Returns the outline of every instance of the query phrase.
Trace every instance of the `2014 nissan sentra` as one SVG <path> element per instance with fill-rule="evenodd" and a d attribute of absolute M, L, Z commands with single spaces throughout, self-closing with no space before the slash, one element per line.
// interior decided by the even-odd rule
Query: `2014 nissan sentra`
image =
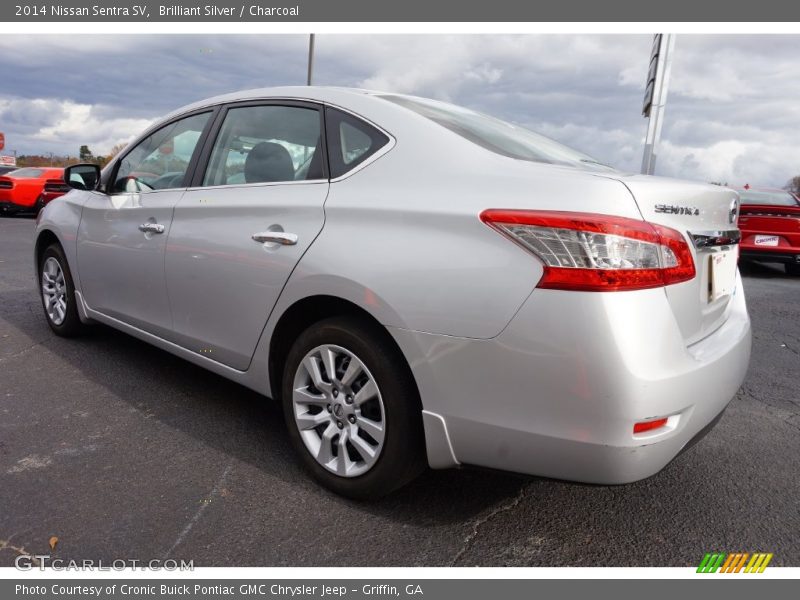
<path fill-rule="evenodd" d="M 738 270 L 737 194 L 723 187 L 621 173 L 587 156 L 516 125 L 446 103 L 414 97 L 349 89 L 307 87 L 262 89 L 218 97 L 180 109 L 146 131 L 101 172 L 93 164 L 68 167 L 64 178 L 75 190 L 44 208 L 37 222 L 35 256 L 46 319 L 57 335 L 74 336 L 89 322 L 99 322 L 121 330 L 282 402 L 291 439 L 305 465 L 321 483 L 341 494 L 360 498 L 377 497 L 405 484 L 424 469 L 474 465 L 583 482 L 620 484 L 654 475 L 715 422 L 740 387 L 750 359 L 750 325 Z"/>

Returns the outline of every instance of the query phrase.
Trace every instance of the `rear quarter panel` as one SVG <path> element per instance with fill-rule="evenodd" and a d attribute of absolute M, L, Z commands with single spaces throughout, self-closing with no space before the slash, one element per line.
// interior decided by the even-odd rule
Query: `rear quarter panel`
<path fill-rule="evenodd" d="M 500 157 L 471 144 L 421 135 L 422 143 L 415 143 L 412 136 L 398 136 L 396 147 L 367 168 L 332 184 L 325 206 L 326 223 L 321 234 L 303 258 L 284 291 L 277 313 L 299 298 L 320 293 L 339 295 L 365 308 L 384 325 L 432 333 L 483 339 L 499 335 L 534 288 L 544 272 L 540 261 L 480 221 L 479 215 L 485 208 L 516 208 L 593 211 L 641 218 L 629 192 L 621 183 L 578 170 L 523 162 Z"/>
<path fill-rule="evenodd" d="M 44 184 L 43 180 L 35 179 L 15 179 L 11 199 L 16 205 L 27 207 L 33 207 L 38 196 Z"/>

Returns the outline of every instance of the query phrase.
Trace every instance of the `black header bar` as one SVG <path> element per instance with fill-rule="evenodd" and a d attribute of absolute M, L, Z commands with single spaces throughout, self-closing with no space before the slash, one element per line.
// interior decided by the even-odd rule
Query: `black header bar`
<path fill-rule="evenodd" d="M 783 0 L 761 0 L 755 3 L 720 0 L 665 0 L 648 2 L 641 0 L 563 0 L 556 2 L 525 0 L 260 0 L 185 0 L 181 1 L 123 0 L 4 0 L 0 5 L 0 22 L 121 22 L 460 22 L 793 22 L 800 21 L 800 3 Z"/>

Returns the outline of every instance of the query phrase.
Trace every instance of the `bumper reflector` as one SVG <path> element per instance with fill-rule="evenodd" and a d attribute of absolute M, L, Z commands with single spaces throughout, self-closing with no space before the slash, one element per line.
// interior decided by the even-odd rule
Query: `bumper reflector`
<path fill-rule="evenodd" d="M 644 422 L 635 423 L 633 427 L 633 433 L 637 434 L 646 432 L 661 428 L 667 424 L 668 420 L 667 418 L 658 419 Z"/>

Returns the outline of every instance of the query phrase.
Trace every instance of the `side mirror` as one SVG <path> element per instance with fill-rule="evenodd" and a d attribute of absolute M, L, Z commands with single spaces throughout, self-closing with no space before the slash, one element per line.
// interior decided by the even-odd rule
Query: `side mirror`
<path fill-rule="evenodd" d="M 100 179 L 100 167 L 95 164 L 87 164 L 73 165 L 65 168 L 64 173 L 64 180 L 67 185 L 75 189 L 87 191 L 97 189 Z"/>

